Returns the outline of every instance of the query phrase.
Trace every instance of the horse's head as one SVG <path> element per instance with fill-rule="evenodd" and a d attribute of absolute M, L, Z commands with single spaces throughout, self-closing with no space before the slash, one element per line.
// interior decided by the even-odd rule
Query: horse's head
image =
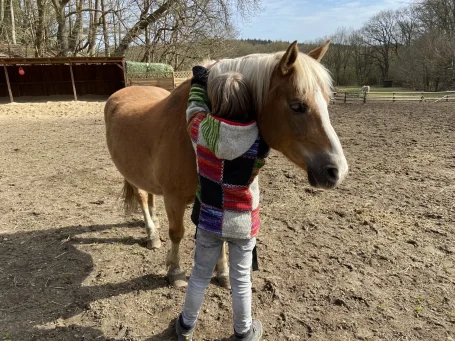
<path fill-rule="evenodd" d="M 319 62 L 327 50 L 329 42 L 306 55 L 298 51 L 297 42 L 293 42 L 286 51 L 273 54 L 265 54 L 253 55 L 230 60 L 222 60 L 213 67 L 210 77 L 228 71 L 236 71 L 242 73 L 251 87 L 256 100 L 256 108 L 259 127 L 261 134 L 270 147 L 281 152 L 294 163 L 307 171 L 310 184 L 317 187 L 326 188 L 332 188 L 341 183 L 348 173 L 348 166 L 338 137 L 331 125 L 328 112 L 328 103 L 331 93 L 332 80 L 328 72 Z"/>

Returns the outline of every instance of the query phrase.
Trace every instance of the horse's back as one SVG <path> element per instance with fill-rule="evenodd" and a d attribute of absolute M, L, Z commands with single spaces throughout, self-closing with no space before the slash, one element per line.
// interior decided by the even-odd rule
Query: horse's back
<path fill-rule="evenodd" d="M 130 86 L 117 91 L 109 97 L 106 103 L 104 112 L 106 122 L 113 115 L 131 114 L 137 110 L 141 112 L 150 108 L 159 101 L 169 96 L 170 92 L 162 88 L 150 86 Z"/>
<path fill-rule="evenodd" d="M 188 98 L 189 86 L 177 89 L 172 94 L 161 88 L 141 86 L 120 89 L 107 100 L 105 107 L 105 116 L 107 145 L 114 164 L 127 181 L 139 188 L 155 194 L 163 194 L 177 191 L 186 192 L 195 192 L 196 182 L 196 169 L 194 152 L 186 128 L 185 108 Z"/>

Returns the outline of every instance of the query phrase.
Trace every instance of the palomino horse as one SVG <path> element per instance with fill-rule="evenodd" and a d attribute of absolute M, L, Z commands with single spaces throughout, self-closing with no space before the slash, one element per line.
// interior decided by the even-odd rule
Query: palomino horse
<path fill-rule="evenodd" d="M 158 221 L 156 217 L 155 195 L 163 195 L 165 207 L 169 223 L 169 234 L 172 244 L 167 256 L 168 278 L 173 286 L 186 286 L 186 276 L 179 263 L 179 245 L 184 233 L 183 217 L 186 206 L 194 200 L 197 184 L 196 158 L 187 130 L 185 115 L 191 82 L 187 81 L 170 93 L 157 87 L 128 87 L 118 91 L 109 98 L 105 107 L 105 116 L 108 148 L 114 163 L 125 179 L 124 190 L 126 206 L 138 200 L 144 216 L 149 248 L 158 248 L 161 244 L 157 229 Z M 329 42 L 305 55 L 297 50 L 297 42 L 293 42 L 286 51 L 272 54 L 256 54 L 238 58 L 221 60 L 210 71 L 209 82 L 217 75 L 230 71 L 241 72 L 252 90 L 255 99 L 257 120 L 261 134 L 270 147 L 280 152 L 297 165 L 307 171 L 309 183 L 314 186 L 327 189 L 336 187 L 347 176 L 348 166 L 338 138 L 330 123 L 327 106 L 331 87 L 331 78 L 326 70 L 319 62 L 327 50 Z M 224 286 L 228 283 L 226 258 L 224 251 L 217 265 L 217 277 Z"/>

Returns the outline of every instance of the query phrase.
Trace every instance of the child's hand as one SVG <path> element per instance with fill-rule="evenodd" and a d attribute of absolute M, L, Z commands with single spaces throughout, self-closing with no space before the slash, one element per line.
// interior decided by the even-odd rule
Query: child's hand
<path fill-rule="evenodd" d="M 198 84 L 203 86 L 205 87 L 207 83 L 209 73 L 208 69 L 202 66 L 196 66 L 192 68 L 193 74 L 193 78 L 191 82 L 192 86 L 194 84 Z"/>

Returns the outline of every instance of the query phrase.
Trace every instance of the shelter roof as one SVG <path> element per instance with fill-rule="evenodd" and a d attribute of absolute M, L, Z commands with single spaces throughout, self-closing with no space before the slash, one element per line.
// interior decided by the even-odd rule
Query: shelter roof
<path fill-rule="evenodd" d="M 69 57 L 37 58 L 2 58 L 0 55 L 0 64 L 5 65 L 20 65 L 47 64 L 91 64 L 114 63 L 120 63 L 124 61 L 124 58 L 120 57 Z"/>

